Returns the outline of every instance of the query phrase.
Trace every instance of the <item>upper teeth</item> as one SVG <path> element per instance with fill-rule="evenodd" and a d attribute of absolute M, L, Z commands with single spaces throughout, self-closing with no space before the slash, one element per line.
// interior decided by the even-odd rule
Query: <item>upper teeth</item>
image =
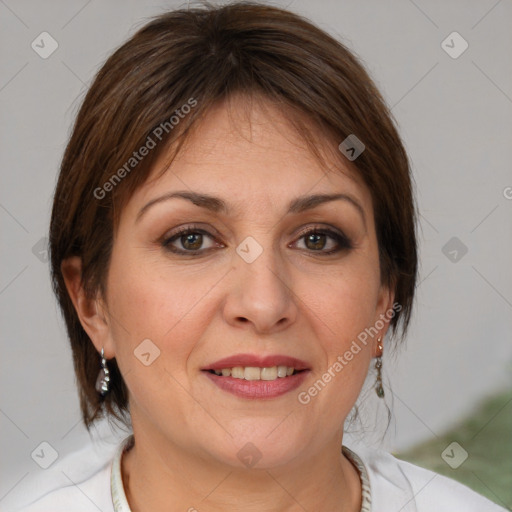
<path fill-rule="evenodd" d="M 227 368 L 220 370 L 214 370 L 215 374 L 219 375 L 248 380 L 274 380 L 278 378 L 282 378 L 287 376 L 291 376 L 294 372 L 294 368 L 285 366 L 276 366 L 263 368 L 255 367 L 239 367 Z"/>

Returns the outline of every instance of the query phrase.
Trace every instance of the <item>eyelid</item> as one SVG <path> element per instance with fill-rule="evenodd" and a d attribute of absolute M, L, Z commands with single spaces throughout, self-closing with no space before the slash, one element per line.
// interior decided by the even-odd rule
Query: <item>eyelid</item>
<path fill-rule="evenodd" d="M 191 222 L 177 227 L 167 231 L 165 233 L 162 237 L 159 238 L 159 241 L 166 241 L 178 235 L 186 233 L 191 231 L 200 233 L 208 236 L 212 238 L 222 238 L 221 234 L 214 228 L 209 224 L 207 228 L 202 226 L 203 223 L 195 223 Z"/>
<path fill-rule="evenodd" d="M 315 231 L 322 232 L 332 232 L 338 234 L 338 235 L 348 239 L 348 238 L 343 231 L 330 225 L 319 223 L 309 223 L 299 229 L 298 233 L 294 236 L 300 237 Z"/>

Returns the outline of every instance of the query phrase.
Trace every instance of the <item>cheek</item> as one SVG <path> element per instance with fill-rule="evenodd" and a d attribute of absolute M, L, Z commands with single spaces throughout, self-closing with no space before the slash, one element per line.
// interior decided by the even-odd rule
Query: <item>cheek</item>
<path fill-rule="evenodd" d="M 315 325 L 322 329 L 322 338 L 328 340 L 331 350 L 343 350 L 345 345 L 355 338 L 375 321 L 380 285 L 378 267 L 377 270 L 364 259 L 354 259 L 352 263 L 331 272 L 319 280 L 309 276 L 303 276 L 302 292 L 301 297 L 303 301 L 322 322 L 316 321 Z"/>
<path fill-rule="evenodd" d="M 186 280 L 175 278 L 171 272 L 165 272 L 157 265 L 143 265 L 141 261 L 117 258 L 113 254 L 109 286 L 109 310 L 111 314 L 111 330 L 118 364 L 129 391 L 131 400 L 148 415 L 157 417 L 161 413 L 165 417 L 165 412 L 158 412 L 151 408 L 152 403 L 174 403 L 177 408 L 189 408 L 190 396 L 181 386 L 187 387 L 187 361 L 203 331 L 206 320 L 205 315 L 197 314 L 207 303 L 204 298 L 215 282 L 209 283 L 207 279 L 189 286 Z M 150 354 L 144 362 L 144 353 Z"/>
<path fill-rule="evenodd" d="M 354 405 L 367 376 L 371 357 L 371 336 L 362 341 L 361 334 L 374 322 L 376 294 L 373 281 L 361 277 L 355 278 L 334 280 L 325 293 L 311 298 L 309 305 L 315 300 L 314 311 L 309 311 L 309 317 L 316 327 L 315 337 L 318 344 L 317 355 L 321 351 L 321 365 L 311 381 L 299 390 L 298 402 L 325 427 L 326 436 L 329 432 L 333 435 L 346 419 Z"/>
<path fill-rule="evenodd" d="M 303 282 L 303 301 L 308 307 L 304 308 L 304 314 L 308 316 L 310 325 L 315 325 L 315 337 L 320 346 L 323 362 L 313 388 L 305 389 L 304 400 L 314 401 L 313 407 L 319 415 L 326 413 L 321 405 L 329 402 L 340 418 L 344 418 L 356 400 L 367 374 L 372 354 L 373 332 L 369 328 L 373 326 L 376 319 L 376 309 L 380 286 L 380 275 L 370 263 L 370 258 L 353 259 L 351 263 L 331 275 L 318 281 L 315 287 L 311 288 L 312 279 Z M 312 290 L 321 290 L 321 293 L 312 292 Z"/>
<path fill-rule="evenodd" d="M 171 370 L 183 369 L 183 362 L 194 348 L 194 344 L 209 321 L 203 310 L 209 305 L 208 295 L 218 279 L 217 275 L 203 275 L 200 279 L 170 271 L 161 262 L 151 266 L 146 262 L 127 257 L 122 259 L 113 253 L 108 288 L 109 292 L 108 301 L 112 319 L 112 333 L 116 347 L 116 353 L 128 363 L 130 357 L 143 340 L 149 339 L 162 351 L 173 353 L 173 358 L 165 358 L 165 365 Z"/>

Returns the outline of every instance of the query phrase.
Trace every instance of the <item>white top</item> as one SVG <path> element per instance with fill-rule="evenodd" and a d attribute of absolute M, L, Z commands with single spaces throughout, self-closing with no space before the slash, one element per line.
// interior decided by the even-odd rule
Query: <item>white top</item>
<path fill-rule="evenodd" d="M 458 482 L 430 471 L 400 460 L 388 453 L 375 449 L 358 447 L 357 454 L 345 446 L 341 449 L 358 470 L 362 485 L 362 512 L 506 512 L 506 510 L 483 497 Z M 116 447 L 115 452 L 108 460 L 99 466 L 91 465 L 87 459 L 89 448 L 72 453 L 60 461 L 53 469 L 54 478 L 51 485 L 38 489 L 40 497 L 18 511 L 21 512 L 131 512 L 125 495 L 121 477 L 121 458 L 123 451 L 131 446 L 133 439 L 130 435 Z M 36 488 L 41 485 L 35 480 L 30 486 Z"/>

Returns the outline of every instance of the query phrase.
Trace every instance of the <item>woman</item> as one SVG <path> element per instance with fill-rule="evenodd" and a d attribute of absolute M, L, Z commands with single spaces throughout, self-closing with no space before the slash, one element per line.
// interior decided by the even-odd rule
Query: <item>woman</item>
<path fill-rule="evenodd" d="M 486 511 L 503 510 L 460 484 L 374 450 L 351 451 L 343 445 L 343 424 L 353 408 L 369 370 L 375 370 L 375 393 L 383 399 L 381 354 L 404 337 L 410 318 L 417 274 L 416 215 L 408 159 L 387 108 L 364 68 L 344 46 L 296 15 L 268 6 L 235 3 L 224 7 L 172 11 L 155 18 L 113 54 L 99 72 L 82 105 L 64 156 L 54 201 L 50 233 L 53 284 L 65 318 L 73 353 L 84 423 L 88 428 L 103 415 L 120 420 L 134 430 L 107 464 L 82 481 L 47 494 L 24 510 L 168 511 L 173 510 L 344 511 Z"/>

